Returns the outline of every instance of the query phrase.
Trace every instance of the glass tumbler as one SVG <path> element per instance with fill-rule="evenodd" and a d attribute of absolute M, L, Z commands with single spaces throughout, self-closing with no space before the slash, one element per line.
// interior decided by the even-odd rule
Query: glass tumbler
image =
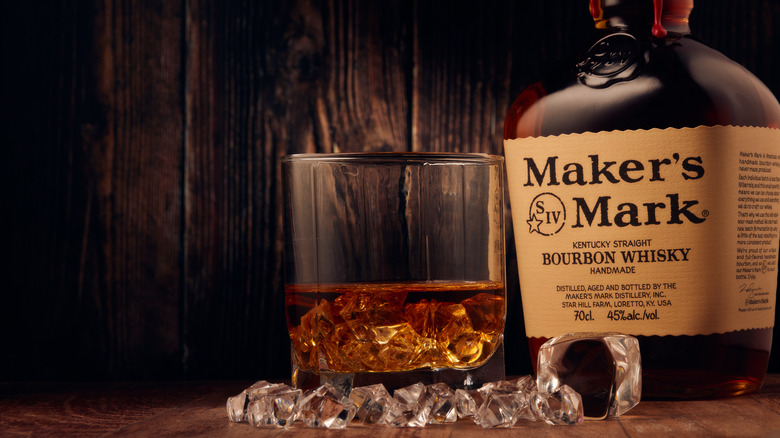
<path fill-rule="evenodd" d="M 444 382 L 455 388 L 472 388 L 504 377 L 503 339 L 506 311 L 504 234 L 504 182 L 503 157 L 483 154 L 443 153 L 346 153 L 342 154 L 302 154 L 283 157 L 285 248 L 285 301 L 292 356 L 292 382 L 298 388 L 311 388 L 328 382 L 347 393 L 354 387 L 382 382 L 390 391 L 419 381 L 426 384 Z"/>

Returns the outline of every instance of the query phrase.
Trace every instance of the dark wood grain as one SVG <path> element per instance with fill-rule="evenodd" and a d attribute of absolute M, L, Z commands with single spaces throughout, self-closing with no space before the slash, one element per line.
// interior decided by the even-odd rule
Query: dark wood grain
<path fill-rule="evenodd" d="M 94 74 L 100 83 L 99 96 L 115 112 L 107 114 L 110 135 L 95 144 L 84 144 L 87 149 L 103 151 L 89 165 L 99 171 L 95 204 L 102 230 L 95 243 L 105 277 L 101 283 L 91 285 L 90 293 L 105 300 L 104 308 L 109 313 L 117 349 L 108 351 L 111 368 L 122 374 L 146 377 L 150 371 L 168 379 L 177 375 L 180 362 L 180 297 L 182 293 L 181 251 L 183 246 L 181 225 L 182 179 L 181 171 L 183 120 L 181 96 L 181 3 L 174 0 L 150 5 L 128 1 L 114 3 L 108 2 L 97 12 L 110 20 L 96 37 L 100 51 L 94 68 L 101 69 Z"/>
<path fill-rule="evenodd" d="M 19 211 L 9 228 L 11 268 L 3 277 L 10 279 L 3 308 L 11 325 L 3 334 L 13 347 L 6 365 L 9 378 L 92 378 L 104 376 L 171 377 L 180 375 L 179 321 L 181 230 L 181 83 L 179 5 L 173 1 L 151 7 L 131 3 L 63 4 L 39 14 L 32 10 L 4 11 L 4 21 L 23 35 L 8 34 L 3 44 L 12 48 L 3 87 L 11 97 L 4 100 L 4 138 L 16 159 L 8 163 L 15 187 L 21 188 L 9 211 Z"/>
<path fill-rule="evenodd" d="M 95 112 L 94 132 L 78 144 L 85 152 L 85 165 L 88 170 L 86 220 L 90 221 L 83 239 L 89 267 L 83 266 L 84 281 L 82 295 L 92 299 L 100 321 L 98 330 L 107 337 L 102 354 L 107 373 L 134 377 L 177 376 L 180 361 L 179 324 L 181 285 L 181 167 L 183 122 L 181 109 L 180 16 L 181 4 L 167 1 L 164 5 L 146 5 L 129 2 L 93 4 L 92 64 L 85 65 L 85 89 L 90 91 Z"/>
<path fill-rule="evenodd" d="M 185 34 L 190 42 L 185 53 L 187 74 L 185 79 L 186 125 L 184 149 L 184 267 L 183 322 L 184 372 L 187 377 L 205 377 L 217 370 L 217 376 L 269 374 L 267 357 L 285 357 L 279 342 L 271 336 L 284 332 L 283 304 L 280 286 L 277 238 L 279 233 L 277 171 L 276 164 L 284 149 L 277 126 L 269 116 L 276 111 L 274 81 L 265 78 L 274 76 L 282 54 L 277 50 L 281 42 L 274 36 L 285 31 L 274 23 L 274 17 L 291 15 L 282 2 L 217 2 L 187 1 Z M 278 56 L 265 57 L 270 52 Z"/>
<path fill-rule="evenodd" d="M 289 377 L 289 367 L 283 304 L 282 230 L 279 158 L 287 153 L 378 150 L 397 151 L 472 151 L 500 153 L 504 112 L 517 93 L 561 55 L 575 48 L 592 23 L 584 0 L 450 2 L 403 0 L 384 2 L 351 0 L 231 1 L 193 0 L 142 2 L 135 0 L 82 0 L 42 6 L 28 2 L 3 2 L 2 98 L 0 102 L 4 180 L 2 292 L 0 296 L 0 380 L 70 380 Z M 773 0 L 704 0 L 697 2 L 692 19 L 693 31 L 703 40 L 749 68 L 778 95 L 780 91 L 780 30 L 780 3 Z M 506 336 L 508 372 L 518 374 L 530 371 L 523 332 L 511 224 L 508 220 L 509 319 Z M 769 369 L 780 370 L 776 353 Z"/>
<path fill-rule="evenodd" d="M 299 421 L 287 430 L 272 428 L 255 428 L 246 423 L 232 423 L 228 421 L 225 404 L 227 398 L 241 391 L 251 382 L 214 382 L 70 384 L 21 384 L 0 386 L 0 436 L 205 436 L 364 437 L 369 435 L 379 437 L 468 437 L 488 433 L 493 437 L 513 437 L 525 435 L 558 437 L 703 436 L 773 436 L 780 432 L 780 411 L 776 408 L 780 402 L 780 379 L 775 375 L 769 377 L 765 388 L 753 395 L 720 400 L 684 402 L 644 401 L 621 417 L 602 421 L 588 421 L 572 426 L 550 426 L 543 422 L 520 421 L 512 428 L 483 429 L 466 418 L 454 424 L 413 428 L 396 428 L 381 426 L 362 426 L 356 419 L 346 429 L 333 431 L 304 427 Z"/>
<path fill-rule="evenodd" d="M 389 2 L 367 2 L 356 0 L 329 0 L 321 10 L 322 46 L 319 55 L 321 88 L 307 98 L 316 105 L 316 119 L 311 121 L 316 128 L 317 150 L 327 152 L 375 151 L 410 151 L 411 118 L 409 100 L 412 90 L 413 2 L 408 0 Z"/>

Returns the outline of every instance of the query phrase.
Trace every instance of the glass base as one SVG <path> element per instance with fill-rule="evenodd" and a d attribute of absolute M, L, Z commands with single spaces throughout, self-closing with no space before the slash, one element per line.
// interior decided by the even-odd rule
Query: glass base
<path fill-rule="evenodd" d="M 492 356 L 481 366 L 470 369 L 427 369 L 399 372 L 375 373 L 337 373 L 326 371 L 313 372 L 298 368 L 293 355 L 292 368 L 292 383 L 296 388 L 304 390 L 313 389 L 328 382 L 347 396 L 353 388 L 382 383 L 389 392 L 420 382 L 426 385 L 437 383 L 445 383 L 453 389 L 477 389 L 486 383 L 506 379 L 504 356 L 504 347 L 503 342 L 496 347 Z"/>

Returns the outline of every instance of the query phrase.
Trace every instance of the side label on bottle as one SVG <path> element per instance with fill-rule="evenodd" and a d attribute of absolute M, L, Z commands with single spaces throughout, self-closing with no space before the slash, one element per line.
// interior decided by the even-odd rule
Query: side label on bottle
<path fill-rule="evenodd" d="M 614 331 L 636 335 L 701 335 L 773 327 L 777 280 L 780 209 L 780 129 L 720 126 L 677 129 L 660 129 L 577 134 L 548 137 L 506 140 L 504 146 L 526 329 L 528 337 L 551 337 L 571 332 Z"/>

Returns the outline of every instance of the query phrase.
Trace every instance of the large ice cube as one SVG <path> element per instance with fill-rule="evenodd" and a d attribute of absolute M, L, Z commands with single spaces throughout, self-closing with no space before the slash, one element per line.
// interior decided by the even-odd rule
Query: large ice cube
<path fill-rule="evenodd" d="M 574 333 L 553 338 L 544 343 L 539 351 L 537 371 L 537 385 L 540 391 L 553 393 L 562 385 L 568 385 L 581 395 L 585 418 L 602 419 L 608 417 L 621 415 L 635 406 L 641 400 L 641 358 L 637 339 L 631 336 L 615 333 Z"/>

